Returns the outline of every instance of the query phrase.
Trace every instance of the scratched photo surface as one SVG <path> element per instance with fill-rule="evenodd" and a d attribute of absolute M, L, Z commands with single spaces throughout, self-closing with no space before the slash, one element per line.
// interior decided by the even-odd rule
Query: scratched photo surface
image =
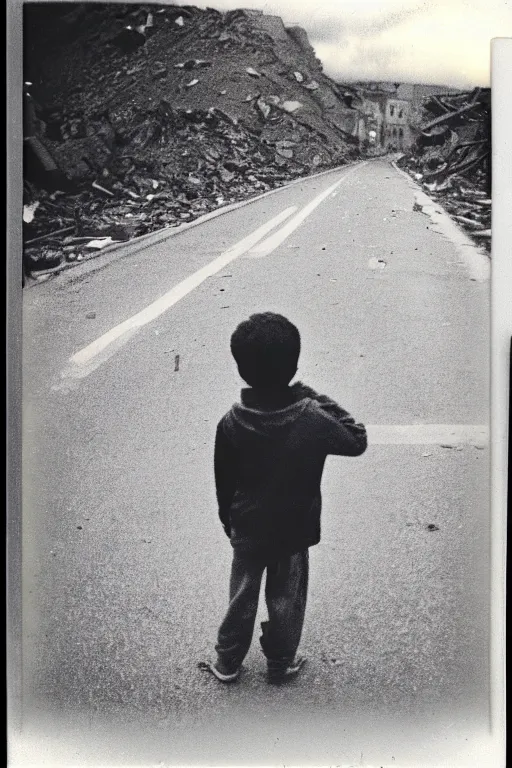
<path fill-rule="evenodd" d="M 23 635 L 22 728 L 11 739 L 13 765 L 313 765 L 422 766 L 495 765 L 495 734 L 491 736 L 489 426 L 491 160 L 490 39 L 512 29 L 512 6 L 498 0 L 406 1 L 198 0 L 196 4 L 25 3 L 23 21 L 23 247 Z M 307 605 L 300 648 L 308 663 L 287 685 L 269 685 L 259 640 L 260 624 L 267 619 L 263 587 L 251 646 L 238 681 L 227 686 L 197 665 L 214 659 L 218 628 L 227 609 L 232 549 L 219 520 L 213 462 L 216 427 L 245 387 L 230 352 L 230 336 L 240 321 L 265 310 L 285 315 L 301 333 L 301 354 L 295 379 L 332 398 L 367 428 L 368 447 L 361 456 L 329 456 L 322 476 L 322 541 L 311 548 Z"/>

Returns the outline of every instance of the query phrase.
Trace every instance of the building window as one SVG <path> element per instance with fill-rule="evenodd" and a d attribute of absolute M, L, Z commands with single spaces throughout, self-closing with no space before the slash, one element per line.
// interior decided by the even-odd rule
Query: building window
<path fill-rule="evenodd" d="M 399 131 L 399 138 L 402 140 L 404 136 L 404 132 L 402 128 L 400 128 Z"/>
<path fill-rule="evenodd" d="M 398 115 L 399 118 L 403 118 L 403 109 L 400 109 Z"/>
<path fill-rule="evenodd" d="M 397 129 L 395 128 L 393 128 L 393 137 L 396 138 L 397 134 Z"/>
<path fill-rule="evenodd" d="M 390 116 L 393 117 L 394 115 L 395 108 L 394 105 L 390 105 L 389 112 L 390 110 Z"/>

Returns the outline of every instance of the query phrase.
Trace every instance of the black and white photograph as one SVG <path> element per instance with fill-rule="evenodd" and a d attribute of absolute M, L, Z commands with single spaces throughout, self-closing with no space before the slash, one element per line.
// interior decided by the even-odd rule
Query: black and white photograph
<path fill-rule="evenodd" d="M 9 270 L 15 284 L 19 367 L 11 362 L 10 389 L 19 395 L 17 413 L 9 406 L 10 458 L 20 457 L 9 478 L 8 553 L 8 754 L 11 767 L 328 766 L 379 768 L 493 768 L 504 766 L 503 533 L 492 502 L 505 433 L 494 448 L 491 350 L 497 178 L 505 167 L 495 161 L 495 67 L 491 70 L 491 40 L 512 36 L 512 4 L 504 0 L 242 0 L 174 2 L 14 2 L 8 3 L 9 207 Z"/>

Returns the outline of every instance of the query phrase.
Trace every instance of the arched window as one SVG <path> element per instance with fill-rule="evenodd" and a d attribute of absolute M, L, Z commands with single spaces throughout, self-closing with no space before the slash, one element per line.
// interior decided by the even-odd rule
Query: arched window
<path fill-rule="evenodd" d="M 390 116 L 393 117 L 395 108 L 394 105 L 390 105 L 389 112 L 390 112 Z"/>
<path fill-rule="evenodd" d="M 398 115 L 399 118 L 403 118 L 403 109 L 400 109 Z"/>
<path fill-rule="evenodd" d="M 404 132 L 402 128 L 399 128 L 399 134 L 398 134 L 400 139 L 403 139 L 404 135 Z"/>
<path fill-rule="evenodd" d="M 397 129 L 395 128 L 397 127 L 393 128 L 393 137 L 396 138 L 397 134 Z"/>

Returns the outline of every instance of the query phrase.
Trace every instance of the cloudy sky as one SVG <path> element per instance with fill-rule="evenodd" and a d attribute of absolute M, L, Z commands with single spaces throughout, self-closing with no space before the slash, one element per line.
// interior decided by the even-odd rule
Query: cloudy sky
<path fill-rule="evenodd" d="M 326 73 L 340 80 L 367 79 L 431 83 L 467 87 L 490 84 L 490 40 L 494 37 L 512 37 L 512 0 L 374 0 L 183 0 L 183 4 L 214 7 L 223 10 L 243 7 L 260 9 L 267 13 L 281 16 L 287 24 L 299 24 L 305 28 Z"/>

